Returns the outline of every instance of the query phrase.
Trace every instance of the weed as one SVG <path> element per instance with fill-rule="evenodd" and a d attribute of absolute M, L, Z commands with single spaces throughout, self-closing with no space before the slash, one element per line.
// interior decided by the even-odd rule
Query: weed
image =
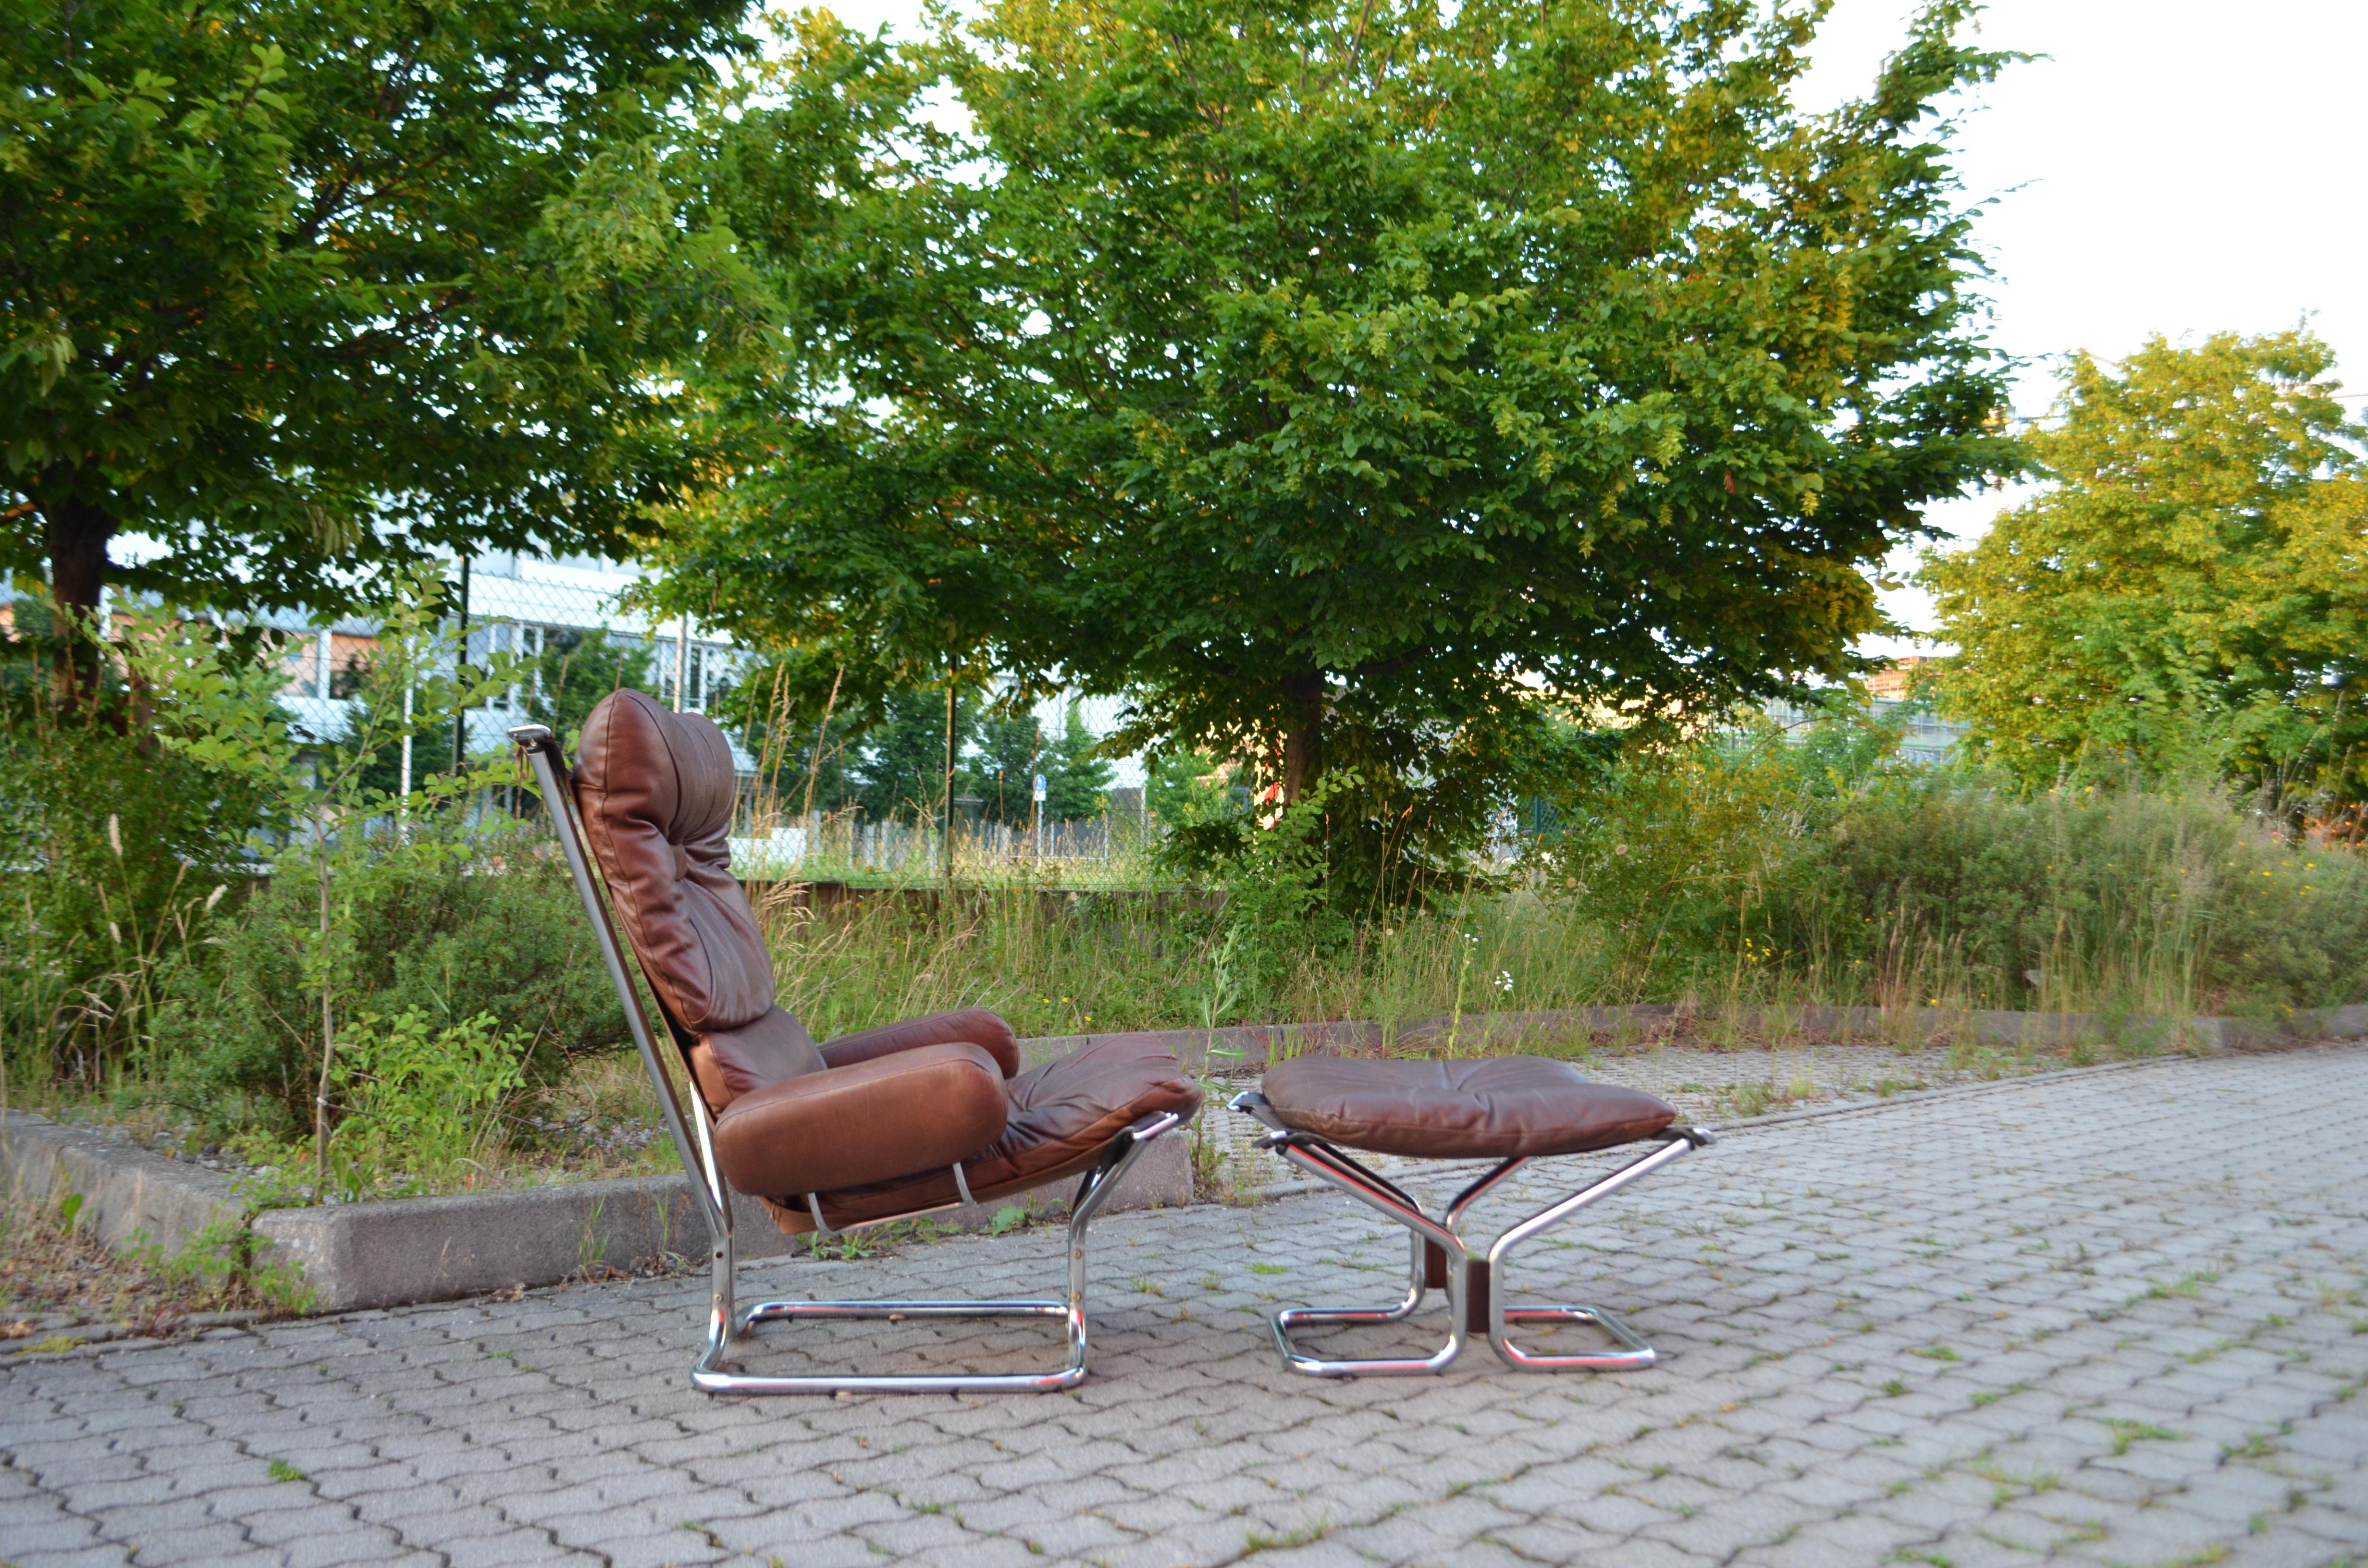
<path fill-rule="evenodd" d="M 2184 1439 L 2186 1434 L 2148 1423 L 2125 1420 L 2109 1420 L 2105 1423 L 2112 1437 L 2112 1454 L 2117 1457 L 2126 1454 L 2132 1443 L 2138 1440 L 2179 1441 Z"/>
<path fill-rule="evenodd" d="M 1252 1530 L 1246 1536 L 1242 1555 L 1247 1556 L 1262 1551 L 1285 1550 L 1314 1543 L 1327 1537 L 1332 1529 L 1328 1521 L 1320 1521 L 1272 1535 Z"/>

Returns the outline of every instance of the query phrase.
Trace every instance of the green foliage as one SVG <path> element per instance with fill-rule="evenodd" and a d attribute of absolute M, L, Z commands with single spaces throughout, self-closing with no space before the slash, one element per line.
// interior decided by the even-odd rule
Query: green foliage
<path fill-rule="evenodd" d="M 490 1013 L 440 1025 L 417 1009 L 407 1009 L 388 1018 L 370 1012 L 357 1018 L 345 1035 L 333 1080 L 340 1112 L 330 1141 L 330 1182 L 350 1200 L 371 1195 L 392 1195 L 448 1182 L 455 1171 L 471 1163 L 499 1132 L 499 1110 L 507 1098 L 524 1085 L 525 1034 L 503 1031 Z"/>
<path fill-rule="evenodd" d="M 20 1068 L 94 1088 L 110 1085 L 142 1049 L 161 970 L 188 952 L 248 882 L 253 835 L 281 824 L 292 746 L 276 698 L 284 679 L 268 654 L 257 659 L 212 627 L 132 609 L 119 617 L 116 639 L 101 644 L 73 617 L 59 625 L 38 600 L 16 601 L 16 636 L 0 642 L 0 1050 Z"/>
<path fill-rule="evenodd" d="M 981 816 L 984 821 L 1026 825 L 1033 821 L 1032 779 L 1038 768 L 1042 739 L 1041 723 L 1032 710 L 1023 708 L 1006 712 L 990 709 L 982 717 L 974 756 L 965 765 L 963 788 L 981 801 Z"/>
<path fill-rule="evenodd" d="M 1896 760 L 1895 731 L 1841 707 L 1795 744 L 1770 726 L 1683 744 L 1640 743 L 1563 802 L 1571 828 L 1542 858 L 1573 917 L 1599 933 L 1622 993 L 1667 996 L 1702 990 L 1876 1002 L 2183 1013 L 2336 1005 L 2368 994 L 2368 860 L 2351 851 L 2294 839 L 2211 796 L 2080 787 L 2029 796 L 1980 771 L 1913 768 Z"/>
<path fill-rule="evenodd" d="M 856 798 L 868 819 L 896 817 L 926 824 L 939 821 L 946 804 L 949 714 L 945 687 L 895 691 L 887 699 L 882 722 L 867 733 L 853 776 L 860 789 Z M 979 703 L 975 693 L 962 690 L 954 702 L 952 744 L 957 767 L 978 722 Z"/>
<path fill-rule="evenodd" d="M 1247 790 L 1230 784 L 1223 763 L 1204 752 L 1177 751 L 1153 759 L 1147 770 L 1145 805 L 1149 813 L 1171 834 L 1232 819 L 1246 810 Z"/>
<path fill-rule="evenodd" d="M 384 1017 L 416 1017 L 438 1030 L 488 1017 L 495 1033 L 525 1040 L 528 1074 L 538 1082 L 554 1077 L 569 1055 L 624 1045 L 630 1039 L 556 846 L 536 826 L 474 822 L 461 808 L 412 821 L 407 837 L 383 832 L 370 836 L 367 860 L 349 858 L 339 865 L 340 994 L 353 1006 Z M 201 1124 L 220 1132 L 246 1124 L 286 1137 L 309 1116 L 320 1053 L 317 989 L 306 955 L 317 939 L 318 893 L 309 857 L 291 852 L 193 962 L 176 972 L 155 1034 L 170 1096 Z"/>
<path fill-rule="evenodd" d="M 1344 947 L 1355 927 L 1334 885 L 1326 840 L 1339 801 L 1354 798 L 1362 781 L 1352 772 L 1337 769 L 1262 830 L 1254 817 L 1241 813 L 1215 815 L 1190 828 L 1171 830 L 1165 850 L 1170 864 L 1195 871 L 1226 894 L 1211 959 L 1207 1023 L 1249 997 L 1272 994 L 1310 956 Z"/>
<path fill-rule="evenodd" d="M 758 643 L 827 650 L 837 663 L 918 680 L 955 661 L 1131 697 L 1137 716 L 1118 743 L 1239 756 L 1292 801 L 1327 767 L 1359 775 L 1362 797 L 1337 797 L 1326 849 L 1368 888 L 1404 891 L 1401 859 L 1451 872 L 1479 842 L 1540 742 L 1539 700 L 1691 708 L 1839 672 L 1878 615 L 1863 568 L 1918 526 L 1918 507 L 2020 460 L 1993 426 L 2002 404 L 1935 102 L 2004 60 L 1954 44 L 1963 6 L 1931 6 L 1863 100 L 1816 118 L 1790 106 L 1815 15 L 1729 3 L 1380 5 L 1338 0 L 1286 12 L 1229 0 L 1011 0 L 904 51 L 810 17 L 779 66 L 776 100 L 734 127 L 734 223 L 793 299 L 794 358 L 780 375 L 718 389 L 715 418 L 749 453 L 744 480 L 660 547 L 680 601 Z M 974 131 L 956 137 L 933 123 L 941 82 L 959 95 Z"/>
<path fill-rule="evenodd" d="M 1077 702 L 1066 706 L 1062 732 L 1046 745 L 1036 764 L 1048 781 L 1043 814 L 1048 822 L 1067 822 L 1100 817 L 1109 810 L 1108 793 L 1115 769 L 1097 753 L 1100 742 L 1084 723 Z"/>
<path fill-rule="evenodd" d="M 548 632 L 541 652 L 518 673 L 527 711 L 533 722 L 549 726 L 573 755 L 591 710 L 601 699 L 620 687 L 655 691 L 652 649 L 639 642 L 613 638 L 604 631 L 565 631 Z"/>
<path fill-rule="evenodd" d="M 2320 801 L 2356 801 L 2368 783 L 2368 433 L 2337 401 L 2330 350 L 2306 332 L 2256 338 L 2217 335 L 2190 348 L 2156 339 L 2115 369 L 2076 356 L 2053 423 L 2031 443 L 2056 483 L 2036 500 L 2005 513 L 1977 545 L 1929 560 L 1924 575 L 1939 599 L 1942 636 L 1960 645 L 1938 677 L 1941 710 L 1971 722 L 1973 745 L 2029 786 L 2111 778 L 2133 768 L 2150 780 L 2222 774 Z"/>
<path fill-rule="evenodd" d="M 370 568 L 483 540 L 511 547 L 614 544 L 644 508 L 693 478 L 670 426 L 679 400 L 654 367 L 739 352 L 764 310 L 724 232 L 701 215 L 683 144 L 718 59 L 744 51 L 738 0 L 632 6 L 604 0 L 480 0 L 459 11 L 349 0 L 269 0 L 223 10 L 178 0 L 107 0 L 68 6 L 6 0 L 0 13 L 0 482 L 21 500 L 0 509 L 0 568 L 48 568 L 62 601 L 90 609 L 105 579 L 188 604 L 337 607 L 369 585 Z M 131 532 L 153 543 L 136 562 L 108 561 L 108 540 Z"/>

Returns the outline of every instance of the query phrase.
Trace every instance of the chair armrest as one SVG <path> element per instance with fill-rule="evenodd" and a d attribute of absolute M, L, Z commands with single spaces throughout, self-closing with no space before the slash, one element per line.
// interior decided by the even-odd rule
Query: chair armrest
<path fill-rule="evenodd" d="M 946 1167 L 977 1154 L 1003 1134 L 1008 1111 L 1008 1096 L 995 1058 L 975 1043 L 955 1042 L 930 1045 L 783 1080 L 739 1096 L 716 1121 L 715 1147 L 718 1163 L 733 1187 L 754 1195 L 779 1197 L 833 1191 Z"/>
<path fill-rule="evenodd" d="M 938 1013 L 841 1037 L 819 1047 L 824 1060 L 831 1067 L 850 1065 L 927 1046 L 964 1041 L 981 1047 L 996 1060 L 1005 1079 L 1016 1076 L 1021 1065 L 1017 1039 L 1009 1025 L 996 1014 L 981 1007 Z"/>

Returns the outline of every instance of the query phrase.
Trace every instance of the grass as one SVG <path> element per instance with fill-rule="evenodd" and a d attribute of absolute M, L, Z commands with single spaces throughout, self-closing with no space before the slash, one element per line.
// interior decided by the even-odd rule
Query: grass
<path fill-rule="evenodd" d="M 109 1249 L 55 1207 L 36 1204 L 19 1191 L 0 1196 L 0 1354 L 66 1348 L 78 1342 L 73 1335 L 44 1335 L 37 1320 L 116 1326 L 145 1337 L 168 1337 L 194 1314 L 222 1312 L 276 1312 L 288 1304 L 256 1294 L 249 1283 L 232 1272 L 173 1267 L 158 1257 L 154 1248 Z"/>
<path fill-rule="evenodd" d="M 2183 1440 L 2187 1434 L 2149 1423 L 2131 1420 L 2109 1420 L 2105 1423 L 2113 1442 L 2112 1451 L 2115 1457 L 2125 1455 L 2134 1442 L 2140 1440 L 2176 1441 Z"/>

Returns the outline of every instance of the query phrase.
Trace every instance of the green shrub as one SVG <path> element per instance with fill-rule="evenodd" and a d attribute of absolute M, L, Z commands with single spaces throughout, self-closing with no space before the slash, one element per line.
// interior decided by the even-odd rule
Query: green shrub
<path fill-rule="evenodd" d="M 1839 706 L 1795 737 L 1770 726 L 1677 744 L 1639 744 L 1559 803 L 1570 827 L 1542 854 L 1546 881 L 1574 920 L 1599 932 L 1618 994 L 1661 997 L 1715 989 L 1842 1001 L 2206 1013 L 2335 1005 L 2368 994 L 2368 860 L 2348 850 L 2314 847 L 2207 790 L 2170 793 L 2092 788 L 2025 795 L 2002 778 L 1964 767 L 1914 767 L 1897 759 L 1896 730 Z"/>
<path fill-rule="evenodd" d="M 333 1077 L 339 1115 L 329 1145 L 329 1186 L 350 1200 L 375 1194 L 394 1195 L 449 1185 L 498 1137 L 502 1104 L 524 1084 L 528 1037 L 502 1030 L 489 1013 L 438 1026 L 415 1007 L 388 1017 L 365 1013 L 344 1033 Z"/>
<path fill-rule="evenodd" d="M 156 617 L 131 617 L 116 643 L 58 629 L 41 601 L 19 597 L 12 607 L 13 631 L 0 631 L 0 1053 L 25 1076 L 97 1091 L 114 1085 L 142 1052 L 159 972 L 201 937 L 249 877 L 248 843 L 276 817 L 268 781 L 176 744 L 229 730 L 277 723 L 272 697 L 283 677 L 213 629 Z"/>
<path fill-rule="evenodd" d="M 569 1054 L 624 1044 L 630 1038 L 568 873 L 545 826 L 477 823 L 449 817 L 412 823 L 407 841 L 388 831 L 369 865 L 338 883 L 338 897 L 350 900 L 349 972 L 339 983 L 339 1006 L 346 1014 L 416 1015 L 438 1029 L 484 1017 L 498 1034 L 524 1037 L 526 1071 L 537 1082 L 552 1077 Z M 195 961 L 176 971 L 155 1029 L 171 1099 L 215 1131 L 252 1124 L 278 1135 L 307 1120 L 319 1071 L 319 1002 L 304 961 L 318 925 L 317 885 L 309 860 L 292 852 Z"/>

